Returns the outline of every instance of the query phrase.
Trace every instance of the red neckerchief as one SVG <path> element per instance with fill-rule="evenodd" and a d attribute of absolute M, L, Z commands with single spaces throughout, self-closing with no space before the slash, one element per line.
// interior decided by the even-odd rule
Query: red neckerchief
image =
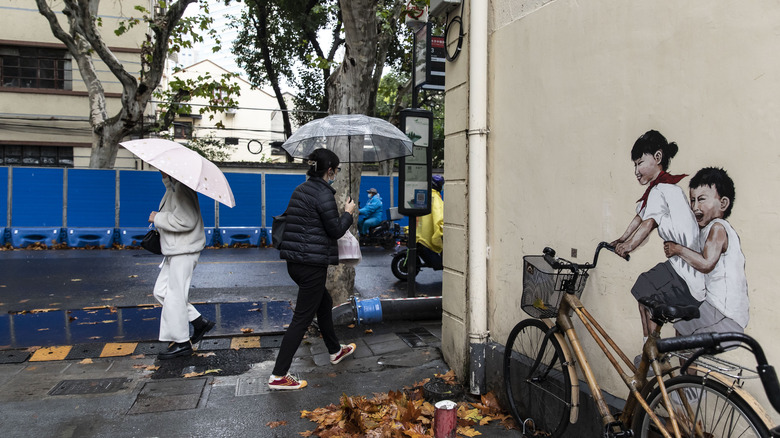
<path fill-rule="evenodd" d="M 673 175 L 668 173 L 662 170 L 655 180 L 650 183 L 643 196 L 636 202 L 643 202 L 640 210 L 645 208 L 648 198 L 650 192 L 652 188 L 661 183 L 673 184 L 677 184 L 679 181 L 688 176 L 687 174 Z"/>

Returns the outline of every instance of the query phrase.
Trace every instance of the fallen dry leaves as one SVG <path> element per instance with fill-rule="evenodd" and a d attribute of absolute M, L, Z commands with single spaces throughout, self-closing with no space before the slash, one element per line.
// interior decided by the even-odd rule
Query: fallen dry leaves
<path fill-rule="evenodd" d="M 159 366 L 151 365 L 140 364 L 137 364 L 133 365 L 134 370 L 135 369 L 140 369 L 148 371 L 155 371 L 159 369 L 160 368 Z"/>
<path fill-rule="evenodd" d="M 301 411 L 301 416 L 319 424 L 315 430 L 300 433 L 301 436 L 326 438 L 333 437 L 356 438 L 360 437 L 375 438 L 393 437 L 414 438 L 434 437 L 433 422 L 435 407 L 424 399 L 423 386 L 428 379 L 402 391 L 391 391 L 387 393 L 377 393 L 371 398 L 342 395 L 339 406 L 331 405 L 310 411 Z M 479 403 L 457 402 L 458 426 L 456 432 L 458 436 L 473 437 L 482 434 L 472 426 L 484 425 L 497 420 L 508 429 L 515 428 L 513 420 L 500 407 L 493 392 L 482 396 Z M 451 371 L 443 375 L 436 376 L 450 383 L 455 383 L 455 373 Z"/>
<path fill-rule="evenodd" d="M 210 369 L 203 372 L 193 372 L 184 374 L 182 377 L 186 378 L 190 378 L 202 376 L 207 374 L 218 373 L 222 371 L 222 369 Z"/>

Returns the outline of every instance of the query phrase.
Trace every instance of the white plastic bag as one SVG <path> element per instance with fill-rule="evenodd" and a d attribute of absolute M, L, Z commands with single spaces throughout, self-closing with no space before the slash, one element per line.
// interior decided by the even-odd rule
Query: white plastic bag
<path fill-rule="evenodd" d="M 355 267 L 362 259 L 362 255 L 359 242 L 348 229 L 344 235 L 338 239 L 339 261 L 342 264 Z"/>

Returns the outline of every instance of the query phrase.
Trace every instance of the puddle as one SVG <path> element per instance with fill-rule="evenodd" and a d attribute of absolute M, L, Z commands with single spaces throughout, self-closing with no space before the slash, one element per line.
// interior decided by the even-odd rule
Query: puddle
<path fill-rule="evenodd" d="M 0 349 L 79 344 L 101 342 L 136 342 L 157 340 L 159 329 L 160 307 L 118 307 L 112 308 L 61 310 L 33 313 L 0 314 Z M 246 334 L 254 333 L 261 334 L 282 333 L 292 317 L 292 310 L 288 301 L 268 301 L 266 302 L 216 303 L 196 304 L 196 308 L 201 312 L 206 319 L 215 321 L 215 327 L 207 336 Z"/>

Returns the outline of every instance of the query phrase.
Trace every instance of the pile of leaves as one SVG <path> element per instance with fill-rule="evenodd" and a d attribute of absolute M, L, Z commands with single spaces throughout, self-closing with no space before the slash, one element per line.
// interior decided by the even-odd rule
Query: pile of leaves
<path fill-rule="evenodd" d="M 302 418 L 307 418 L 319 424 L 315 430 L 299 433 L 305 437 L 317 436 L 323 438 L 333 437 L 356 438 L 360 437 L 375 438 L 421 438 L 434 436 L 433 420 L 435 411 L 434 405 L 425 400 L 423 385 L 431 379 L 427 379 L 401 391 L 375 394 L 372 398 L 342 395 L 339 406 L 331 405 L 311 411 L 301 411 Z M 482 396 L 480 402 L 473 403 L 462 401 L 457 403 L 458 426 L 456 432 L 458 436 L 473 437 L 482 434 L 472 426 L 484 425 L 497 420 L 508 429 L 516 428 L 511 416 L 502 411 L 493 392 Z M 455 377 L 453 371 L 435 376 L 454 383 Z"/>

